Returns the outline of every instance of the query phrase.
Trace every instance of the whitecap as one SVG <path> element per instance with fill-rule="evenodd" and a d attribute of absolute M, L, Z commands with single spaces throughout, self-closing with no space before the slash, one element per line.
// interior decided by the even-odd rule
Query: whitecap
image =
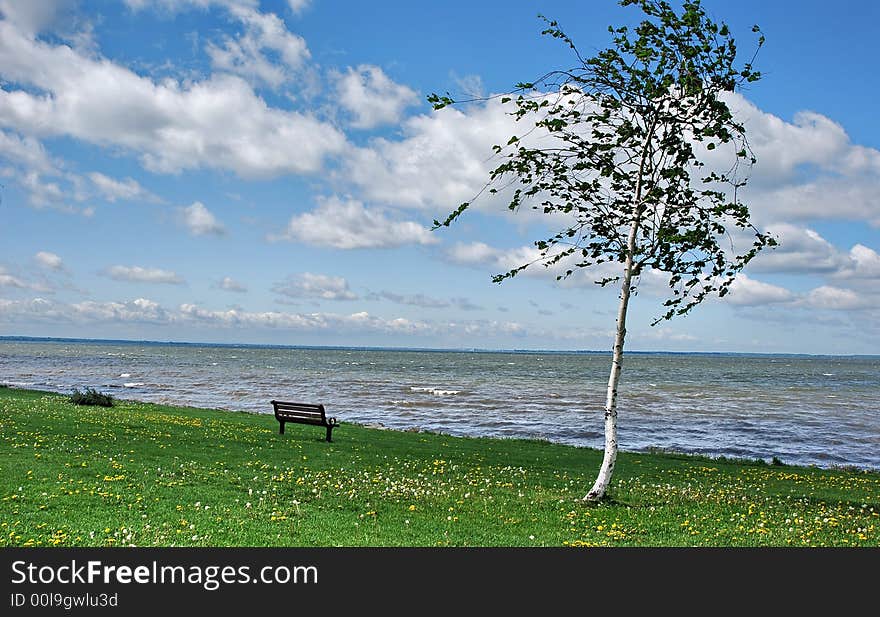
<path fill-rule="evenodd" d="M 429 387 L 425 387 L 411 386 L 409 391 L 416 392 L 421 392 L 438 396 L 455 395 L 460 393 L 460 390 L 445 390 L 437 388 Z"/>
<path fill-rule="evenodd" d="M 127 388 L 133 388 L 140 387 L 145 385 L 145 383 L 141 382 L 127 382 L 122 385 Z"/>
<path fill-rule="evenodd" d="M 119 376 L 119 378 L 127 378 L 131 376 L 130 373 L 121 373 Z"/>

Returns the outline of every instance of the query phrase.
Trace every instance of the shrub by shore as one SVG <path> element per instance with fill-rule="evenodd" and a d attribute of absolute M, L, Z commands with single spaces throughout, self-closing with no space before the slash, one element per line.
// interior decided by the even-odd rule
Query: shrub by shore
<path fill-rule="evenodd" d="M 0 391 L 0 546 L 749 546 L 880 546 L 880 472 L 789 466 L 661 453 L 621 453 L 609 500 L 590 506 L 580 500 L 593 481 L 602 454 L 598 451 L 538 441 L 456 437 L 370 428 L 344 422 L 327 444 L 321 427 L 290 425 L 282 436 L 273 416 L 115 400 L 113 408 L 75 406 L 63 395 L 4 387 Z"/>

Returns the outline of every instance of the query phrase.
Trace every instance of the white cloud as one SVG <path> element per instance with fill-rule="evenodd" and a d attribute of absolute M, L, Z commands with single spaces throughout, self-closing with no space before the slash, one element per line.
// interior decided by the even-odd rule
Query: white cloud
<path fill-rule="evenodd" d="M 12 274 L 4 267 L 0 265 L 0 288 L 4 287 L 23 290 L 31 290 L 39 292 L 44 292 L 53 293 L 52 286 L 44 282 L 33 282 Z"/>
<path fill-rule="evenodd" d="M 417 115 L 404 121 L 402 126 L 403 138 L 396 140 L 378 138 L 371 140 L 369 146 L 352 150 L 346 160 L 344 178 L 356 186 L 366 199 L 402 207 L 436 210 L 438 218 L 451 211 L 462 202 L 469 200 L 486 184 L 492 164 L 492 145 L 506 143 L 510 136 L 527 129 L 508 115 L 506 108 L 495 100 L 462 110 L 449 108 L 427 115 Z M 484 195 L 476 207 L 491 207 L 493 200 Z M 501 206 L 497 212 L 507 211 Z"/>
<path fill-rule="evenodd" d="M 49 155 L 42 143 L 32 137 L 23 137 L 10 132 L 0 130 L 0 158 L 9 162 L 13 167 L 0 170 L 1 175 L 11 178 L 27 191 L 29 203 L 36 208 L 48 207 L 68 213 L 81 213 L 89 216 L 93 210 L 89 208 L 83 209 L 70 205 L 70 202 L 83 202 L 96 194 L 111 202 L 121 199 L 141 199 L 151 201 L 160 201 L 157 197 L 142 187 L 134 179 L 116 180 L 98 172 L 88 173 L 91 189 L 83 177 L 65 170 L 64 162 Z"/>
<path fill-rule="evenodd" d="M 850 249 L 849 256 L 850 261 L 847 267 L 838 272 L 837 276 L 850 279 L 872 279 L 880 283 L 880 255 L 872 249 L 861 244 L 856 244 Z"/>
<path fill-rule="evenodd" d="M 170 314 L 156 302 L 142 298 L 126 302 L 105 302 L 87 301 L 70 305 L 73 310 L 71 316 L 75 321 L 102 321 L 135 322 L 168 323 Z"/>
<path fill-rule="evenodd" d="M 304 39 L 288 31 L 282 20 L 274 14 L 265 14 L 246 6 L 230 5 L 229 12 L 245 26 L 245 33 L 237 38 L 225 37 L 221 46 L 210 43 L 206 50 L 211 58 L 214 68 L 240 75 L 253 83 L 263 83 L 275 89 L 289 80 L 304 64 L 310 55 Z M 266 50 L 275 53 L 283 61 L 280 65 L 266 57 Z"/>
<path fill-rule="evenodd" d="M 41 251 L 36 253 L 34 258 L 39 264 L 41 266 L 48 269 L 58 271 L 64 268 L 62 259 L 57 254 L 45 251 Z"/>
<path fill-rule="evenodd" d="M 305 10 L 311 3 L 311 0 L 287 0 L 289 6 L 291 10 L 294 14 L 298 14 Z"/>
<path fill-rule="evenodd" d="M 408 244 L 432 244 L 438 241 L 429 229 L 413 221 L 397 221 L 389 218 L 382 209 L 367 209 L 362 202 L 350 198 L 343 200 L 334 196 L 318 199 L 320 205 L 313 211 L 293 216 L 289 222 L 286 232 L 279 236 L 270 236 L 271 240 L 294 240 L 318 246 L 326 246 L 340 249 L 381 248 L 399 247 Z"/>
<path fill-rule="evenodd" d="M 730 292 L 723 300 L 731 304 L 742 306 L 752 306 L 792 302 L 796 297 L 794 293 L 787 289 L 750 278 L 747 274 L 739 274 L 731 285 Z"/>
<path fill-rule="evenodd" d="M 18 166 L 43 174 L 58 174 L 58 163 L 52 159 L 45 149 L 42 143 L 31 137 L 22 137 L 10 132 L 0 131 L 0 157 Z"/>
<path fill-rule="evenodd" d="M 265 177 L 288 173 L 314 173 L 322 168 L 325 157 L 341 153 L 347 146 L 344 134 L 310 114 L 269 107 L 240 76 L 220 74 L 195 83 L 167 79 L 155 82 L 105 58 L 84 55 L 68 47 L 34 40 L 22 35 L 9 21 L 0 21 L 0 76 L 9 81 L 26 85 L 27 89 L 0 90 L 0 126 L 11 126 L 31 136 L 67 136 L 97 145 L 123 148 L 140 155 L 142 163 L 152 171 L 166 173 L 201 168 L 229 169 L 244 177 Z"/>
<path fill-rule="evenodd" d="M 306 298 L 315 298 L 325 300 L 352 300 L 357 299 L 357 295 L 350 290 L 348 282 L 344 278 L 306 272 L 274 285 L 271 289 L 275 292 L 295 299 Z"/>
<path fill-rule="evenodd" d="M 222 235 L 226 233 L 225 228 L 207 208 L 201 202 L 197 201 L 192 204 L 179 210 L 180 216 L 183 223 L 192 235 L 198 236 L 203 235 Z"/>
<path fill-rule="evenodd" d="M 400 317 L 384 318 L 362 311 L 346 314 L 324 313 L 248 312 L 239 309 L 215 310 L 188 303 L 181 304 L 177 309 L 166 309 L 155 302 L 144 298 L 123 302 L 102 302 L 92 301 L 69 304 L 38 298 L 30 300 L 8 300 L 0 298 L 0 322 L 5 323 L 38 321 L 60 323 L 150 323 L 159 325 L 180 324 L 210 328 L 247 328 L 288 330 L 317 333 L 372 333 L 417 336 L 442 336 L 444 341 L 454 337 L 472 342 L 476 337 L 510 336 L 521 337 L 528 335 L 527 329 L 520 323 L 489 320 L 465 321 L 438 321 L 416 320 Z"/>
<path fill-rule="evenodd" d="M 351 124 L 354 128 L 368 129 L 385 124 L 395 124 L 399 122 L 406 108 L 418 102 L 418 94 L 409 87 L 393 82 L 379 67 L 371 65 L 360 65 L 355 68 L 349 67 L 345 73 L 333 73 L 332 78 L 335 82 L 336 92 L 339 104 L 353 116 Z"/>
<path fill-rule="evenodd" d="M 11 22 L 22 32 L 32 36 L 55 24 L 61 13 L 74 4 L 74 0 L 0 0 L 0 11 L 5 19 Z"/>
<path fill-rule="evenodd" d="M 869 221 L 873 226 L 880 226 L 880 151 L 853 143 L 841 125 L 822 115 L 809 111 L 798 112 L 791 123 L 760 109 L 739 94 L 729 96 L 734 115 L 746 125 L 749 142 L 758 160 L 750 176 L 749 184 L 740 197 L 752 207 L 753 216 L 760 222 L 792 222 L 825 219 Z"/>
<path fill-rule="evenodd" d="M 779 272 L 824 273 L 834 272 L 844 267 L 849 259 L 813 229 L 782 223 L 767 226 L 765 230 L 777 237 L 780 243 L 778 247 L 761 252 L 750 265 L 749 270 L 757 272 Z"/>
<path fill-rule="evenodd" d="M 30 285 L 21 279 L 8 273 L 4 267 L 0 266 L 0 287 L 10 287 L 22 289 L 30 288 Z"/>
<path fill-rule="evenodd" d="M 817 232 L 809 228 L 784 223 L 770 225 L 766 228 L 779 239 L 780 245 L 774 249 L 762 252 L 748 267 L 749 272 L 775 272 L 797 274 L 819 274 L 833 280 L 860 280 L 865 283 L 880 283 L 880 255 L 871 248 L 859 243 L 852 246 L 849 251 L 844 251 L 834 246 Z"/>
<path fill-rule="evenodd" d="M 823 116 L 810 112 L 799 112 L 791 123 L 761 110 L 739 95 L 732 95 L 731 104 L 739 119 L 746 123 L 750 143 L 758 159 L 747 186 L 740 196 L 751 208 L 754 219 L 760 224 L 801 222 L 824 219 L 867 221 L 880 227 L 880 151 L 854 144 L 840 125 Z M 499 161 L 491 155 L 491 146 L 505 143 L 511 135 L 525 135 L 532 127 L 528 119 L 516 123 L 497 99 L 487 102 L 410 117 L 402 124 L 402 137 L 398 139 L 375 138 L 365 147 L 353 149 L 346 159 L 345 179 L 357 186 L 363 198 L 396 206 L 430 209 L 442 216 L 464 201 L 470 201 L 486 184 L 491 169 Z M 509 217 L 503 198 L 484 193 L 472 204 L 481 210 Z M 720 148 L 707 156 L 721 163 L 724 149 Z M 537 132 L 526 137 L 533 144 L 542 138 Z M 532 214 L 525 209 L 516 215 L 523 221 Z"/>
<path fill-rule="evenodd" d="M 779 220 L 793 222 L 816 220 L 834 220 L 865 221 L 876 228 L 880 226 L 880 173 L 875 176 L 862 176 L 842 179 L 838 177 L 821 177 L 805 182 L 765 187 L 761 190 L 748 189 L 745 202 L 751 206 L 751 210 L 758 221 Z"/>
<path fill-rule="evenodd" d="M 549 266 L 545 266 L 547 258 L 541 258 L 541 251 L 533 245 L 529 245 L 505 249 L 499 249 L 480 242 L 454 244 L 445 254 L 451 262 L 481 267 L 491 270 L 491 274 L 501 274 L 528 264 L 530 265 L 518 275 L 555 281 L 569 269 L 574 270 L 572 275 L 560 281 L 560 285 L 566 287 L 595 287 L 596 281 L 620 275 L 622 271 L 622 265 L 615 262 L 607 262 L 586 268 L 578 268 L 573 265 L 578 261 L 573 255 Z M 649 289 L 656 291 L 665 285 L 664 274 L 654 271 L 648 271 L 643 273 L 638 285 L 641 290 Z M 551 256 L 563 248 L 557 247 L 547 253 Z"/>
<path fill-rule="evenodd" d="M 496 261 L 501 253 L 501 251 L 482 242 L 474 242 L 470 243 L 456 243 L 446 251 L 446 255 L 453 262 L 467 265 L 484 264 L 490 263 Z"/>
<path fill-rule="evenodd" d="M 114 202 L 118 199 L 125 200 L 143 199 L 156 202 L 157 198 L 141 186 L 138 182 L 131 178 L 120 180 L 115 179 L 98 172 L 91 172 L 88 176 L 100 196 L 110 202 Z"/>
<path fill-rule="evenodd" d="M 825 285 L 814 289 L 809 292 L 804 300 L 805 304 L 813 308 L 837 310 L 849 310 L 878 307 L 876 299 L 854 290 Z"/>
<path fill-rule="evenodd" d="M 745 125 L 749 142 L 757 157 L 758 165 L 753 169 L 752 182 L 761 184 L 793 181 L 798 169 L 808 165 L 824 170 L 850 175 L 865 172 L 880 173 L 880 151 L 853 144 L 842 126 L 825 116 L 811 111 L 802 111 L 795 114 L 792 122 L 788 122 L 770 113 L 762 111 L 740 94 L 727 95 L 734 115 Z"/>
<path fill-rule="evenodd" d="M 217 287 L 224 290 L 238 293 L 242 293 L 247 292 L 247 287 L 230 277 L 226 276 L 218 282 Z"/>
<path fill-rule="evenodd" d="M 31 205 L 37 208 L 51 207 L 62 210 L 73 211 L 74 209 L 65 203 L 69 196 L 61 187 L 57 182 L 44 181 L 39 173 L 31 171 L 26 173 L 19 178 L 19 182 L 29 191 L 29 201 Z"/>
<path fill-rule="evenodd" d="M 154 268 L 145 268 L 138 266 L 130 266 L 114 265 L 105 272 L 111 279 L 121 281 L 151 283 L 180 284 L 184 282 L 182 278 L 172 271 L 170 271 Z"/>

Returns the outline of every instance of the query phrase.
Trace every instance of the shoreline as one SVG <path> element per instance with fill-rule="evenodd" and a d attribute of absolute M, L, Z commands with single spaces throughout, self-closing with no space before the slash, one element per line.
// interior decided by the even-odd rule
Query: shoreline
<path fill-rule="evenodd" d="M 733 456 L 708 452 L 691 452 L 664 447 L 654 446 L 638 449 L 629 449 L 621 446 L 620 451 L 632 454 L 653 454 L 684 457 L 709 461 L 721 461 L 746 465 L 770 465 L 785 467 L 824 470 L 837 470 L 859 472 L 880 473 L 880 467 L 873 467 L 865 465 L 830 463 L 826 465 L 791 463 L 773 454 L 768 454 L 763 457 Z M 587 445 L 568 443 L 539 437 L 491 435 L 476 435 L 438 430 L 417 426 L 405 428 L 392 427 L 372 420 L 360 422 L 355 420 L 344 420 L 346 424 L 358 425 L 366 429 L 392 431 L 406 433 L 418 433 L 456 438 L 482 440 L 520 441 L 551 444 L 557 446 L 601 452 L 600 448 Z M 182 408 L 206 411 L 218 411 L 224 413 L 243 413 L 260 417 L 274 417 L 271 411 L 259 411 L 221 406 L 207 407 L 183 403 L 171 406 Z M 4 388 L 67 397 L 70 391 L 50 390 L 0 383 L 0 391 Z M 116 393 L 117 388 L 100 389 L 113 396 L 115 401 L 149 405 L 168 405 L 168 403 L 132 398 L 118 397 Z"/>
<path fill-rule="evenodd" d="M 533 440 L 461 437 L 369 428 L 344 421 L 326 444 L 321 427 L 288 425 L 285 435 L 278 435 L 278 423 L 269 415 L 123 401 L 111 408 L 73 406 L 60 394 L 0 387 L 0 421 L 5 429 L 0 451 L 4 465 L 0 485 L 0 546 L 771 546 L 880 546 L 880 472 L 773 465 L 678 454 L 621 452 L 610 498 L 592 507 L 581 501 L 598 468 L 601 451 Z"/>

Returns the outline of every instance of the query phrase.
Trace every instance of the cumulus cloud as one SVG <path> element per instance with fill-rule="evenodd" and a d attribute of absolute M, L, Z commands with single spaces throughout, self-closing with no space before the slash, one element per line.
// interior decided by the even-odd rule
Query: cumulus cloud
<path fill-rule="evenodd" d="M 838 270 L 846 264 L 848 258 L 818 233 L 810 228 L 784 223 L 768 225 L 765 230 L 777 237 L 780 244 L 775 249 L 763 251 L 750 265 L 749 270 L 756 272 L 787 272 L 810 273 L 826 273 Z"/>
<path fill-rule="evenodd" d="M 295 299 L 305 298 L 327 300 L 355 300 L 358 296 L 350 290 L 348 282 L 343 278 L 305 272 L 275 284 L 271 289 L 276 293 Z"/>
<path fill-rule="evenodd" d="M 70 212 L 74 212 L 77 210 L 71 206 L 67 205 L 67 201 L 70 196 L 65 190 L 63 190 L 58 182 L 44 180 L 39 173 L 31 171 L 26 173 L 18 179 L 20 184 L 29 192 L 29 203 L 36 208 L 42 208 L 49 207 Z"/>
<path fill-rule="evenodd" d="M 768 226 L 767 230 L 774 234 L 780 241 L 780 245 L 773 250 L 762 252 L 748 267 L 749 272 L 767 272 L 820 275 L 832 280 L 859 280 L 863 283 L 871 284 L 875 282 L 880 286 L 880 256 L 874 249 L 859 243 L 852 246 L 849 251 L 841 250 L 832 244 L 813 229 L 797 225 L 781 223 Z"/>
<path fill-rule="evenodd" d="M 92 172 L 87 175 L 100 196 L 109 201 L 142 199 L 152 201 L 158 200 L 154 195 L 145 189 L 136 181 L 130 177 L 123 180 L 118 180 L 107 176 L 99 172 Z"/>
<path fill-rule="evenodd" d="M 453 262 L 466 265 L 483 264 L 490 263 L 498 259 L 501 251 L 482 242 L 473 242 L 469 243 L 457 243 L 450 247 L 446 252 L 447 257 Z"/>
<path fill-rule="evenodd" d="M 520 275 L 554 281 L 569 269 L 573 269 L 573 274 L 558 282 L 563 287 L 595 287 L 596 281 L 619 276 L 622 271 L 622 265 L 616 262 L 607 262 L 587 268 L 575 268 L 577 259 L 571 256 L 549 266 L 545 266 L 546 258 L 541 258 L 541 251 L 533 245 L 529 245 L 504 249 L 493 247 L 482 242 L 458 243 L 446 250 L 445 256 L 450 262 L 485 268 L 493 274 L 500 274 L 525 265 L 530 264 Z M 651 270 L 643 273 L 638 283 L 639 288 L 643 290 L 650 289 L 655 291 L 665 285 L 665 279 L 662 273 Z M 558 248 L 547 253 L 552 256 Z"/>
<path fill-rule="evenodd" d="M 171 284 L 181 284 L 184 282 L 182 278 L 172 271 L 155 268 L 146 268 L 138 266 L 129 266 L 115 265 L 107 269 L 106 275 L 115 280 L 131 282 Z"/>
<path fill-rule="evenodd" d="M 14 179 L 28 194 L 29 203 L 36 208 L 48 207 L 64 212 L 90 215 L 92 210 L 72 206 L 71 202 L 83 202 L 96 195 L 109 201 L 139 199 L 150 201 L 160 201 L 157 197 L 142 187 L 134 179 L 117 180 L 98 172 L 94 172 L 82 177 L 65 169 L 64 162 L 51 156 L 40 141 L 32 137 L 21 136 L 11 132 L 0 130 L 0 159 L 5 161 L 11 166 L 0 170 L 0 175 Z"/>
<path fill-rule="evenodd" d="M 836 273 L 836 277 L 850 279 L 862 279 L 873 280 L 880 284 L 880 255 L 874 250 L 861 244 L 856 244 L 849 250 L 849 264 Z"/>
<path fill-rule="evenodd" d="M 492 164 L 491 149 L 493 145 L 506 143 L 510 136 L 522 131 L 524 126 L 516 123 L 507 113 L 508 109 L 496 101 L 475 105 L 463 111 L 451 107 L 428 115 L 419 115 L 408 118 L 402 124 L 402 137 L 398 139 L 375 138 L 367 146 L 351 150 L 345 160 L 345 179 L 355 185 L 366 199 L 402 207 L 429 209 L 445 214 L 472 197 L 486 184 Z"/>
<path fill-rule="evenodd" d="M 68 136 L 91 144 L 120 148 L 139 155 L 144 166 L 154 172 L 167 173 L 200 168 L 231 170 L 243 177 L 267 177 L 286 173 L 299 174 L 313 173 L 321 169 L 327 156 L 341 153 L 348 146 L 343 133 L 310 114 L 271 107 L 239 76 L 217 73 L 204 80 L 191 82 L 168 79 L 156 82 L 106 58 L 85 55 L 69 47 L 36 40 L 23 34 L 8 20 L 0 21 L 0 74 L 6 81 L 23 85 L 21 89 L 0 89 L 0 126 L 13 127 L 31 137 Z"/>
<path fill-rule="evenodd" d="M 225 235 L 226 229 L 206 207 L 203 203 L 197 201 L 192 204 L 179 210 L 180 218 L 191 234 L 195 236 L 208 235 Z"/>
<path fill-rule="evenodd" d="M 805 304 L 813 308 L 839 310 L 851 310 L 877 307 L 877 299 L 870 297 L 863 293 L 859 293 L 854 290 L 825 285 L 810 291 L 804 300 Z"/>
<path fill-rule="evenodd" d="M 277 15 L 262 13 L 250 7 L 230 3 L 229 11 L 245 28 L 244 34 L 236 38 L 225 36 L 221 45 L 210 43 L 206 50 L 215 69 L 240 75 L 254 84 L 265 84 L 275 89 L 288 81 L 310 56 L 305 39 L 288 31 L 284 23 Z M 267 55 L 267 51 L 281 58 L 281 63 L 275 63 Z"/>
<path fill-rule="evenodd" d="M 786 121 L 773 114 L 763 111 L 740 94 L 728 94 L 728 101 L 735 116 L 745 124 L 750 144 L 758 159 L 758 164 L 752 171 L 751 182 L 760 184 L 794 180 L 798 170 L 808 165 L 816 169 L 850 175 L 865 172 L 880 173 L 880 151 L 853 144 L 843 127 L 826 116 L 810 111 L 802 111 L 795 114 L 791 122 Z"/>
<path fill-rule="evenodd" d="M 740 274 L 731 285 L 730 292 L 724 299 L 728 303 L 739 306 L 751 306 L 791 302 L 796 298 L 795 294 L 788 289 L 753 279 L 744 274 Z"/>
<path fill-rule="evenodd" d="M 56 24 L 61 14 L 75 4 L 75 0 L 0 0 L 0 11 L 5 19 L 14 24 L 24 33 L 32 36 L 43 31 L 47 28 Z"/>
<path fill-rule="evenodd" d="M 216 310 L 185 302 L 175 309 L 164 308 L 155 301 L 143 298 L 121 302 L 88 301 L 70 304 L 39 298 L 28 300 L 9 300 L 0 298 L 0 322 L 6 323 L 38 321 L 52 323 L 149 323 L 158 325 L 181 324 L 211 328 L 248 328 L 290 330 L 302 332 L 326 332 L 336 334 L 343 332 L 360 332 L 420 336 L 466 337 L 469 341 L 476 336 L 525 336 L 526 330 L 520 323 L 489 320 L 465 321 L 431 321 L 396 317 L 386 318 L 359 311 L 348 314 L 326 313 L 293 313 L 273 311 L 254 312 L 237 309 Z"/>
<path fill-rule="evenodd" d="M 227 291 L 239 293 L 243 293 L 247 292 L 247 287 L 227 275 L 221 279 L 217 284 L 217 288 Z"/>
<path fill-rule="evenodd" d="M 318 208 L 313 211 L 293 216 L 289 222 L 286 232 L 278 236 L 270 236 L 269 240 L 293 240 L 318 246 L 324 246 L 341 249 L 378 248 L 389 248 L 412 244 L 426 245 L 436 243 L 437 239 L 427 228 L 413 221 L 397 221 L 390 218 L 385 211 L 376 208 L 368 209 L 362 202 L 349 198 L 344 200 L 334 196 L 318 199 Z"/>
<path fill-rule="evenodd" d="M 790 224 L 826 219 L 867 221 L 876 227 L 880 221 L 880 151 L 853 143 L 841 126 L 825 116 L 811 112 L 801 112 L 790 122 L 759 109 L 740 95 L 734 94 L 730 101 L 734 114 L 745 123 L 758 163 L 751 171 L 750 182 L 740 196 L 751 208 L 756 221 L 761 225 L 785 223 Z M 376 138 L 363 147 L 352 149 L 346 159 L 345 176 L 366 199 L 400 207 L 431 209 L 443 216 L 463 201 L 470 201 L 485 185 L 491 168 L 498 164 L 491 155 L 491 146 L 505 143 L 511 135 L 524 135 L 531 127 L 528 121 L 516 122 L 497 99 L 483 103 L 410 117 L 403 122 L 400 139 Z M 477 208 L 509 217 L 502 198 L 484 193 L 472 204 Z M 707 154 L 710 162 L 722 163 L 723 147 Z M 525 209 L 517 215 L 521 219 L 530 216 L 530 211 Z M 528 139 L 535 140 L 540 137 L 534 132 Z"/>
<path fill-rule="evenodd" d="M 59 271 L 64 269 L 63 260 L 57 254 L 45 251 L 40 251 L 35 254 L 34 258 L 41 267 L 52 270 Z"/>
<path fill-rule="evenodd" d="M 418 94 L 409 87 L 393 82 L 379 67 L 371 65 L 360 65 L 355 68 L 350 67 L 343 73 L 333 73 L 332 78 L 335 84 L 338 103 L 352 115 L 351 125 L 356 128 L 368 129 L 385 124 L 395 124 L 399 122 L 406 107 L 418 103 Z"/>
<path fill-rule="evenodd" d="M 738 93 L 729 98 L 733 113 L 746 127 L 750 143 L 758 160 L 750 175 L 749 186 L 743 191 L 742 198 L 750 205 L 757 220 L 767 223 L 783 221 L 790 223 L 820 219 L 863 220 L 880 227 L 880 151 L 853 143 L 842 126 L 826 116 L 809 111 L 798 112 L 790 122 L 763 111 Z"/>
<path fill-rule="evenodd" d="M 0 287 L 9 287 L 21 289 L 25 289 L 31 286 L 20 278 L 8 273 L 4 267 L 0 266 Z"/>
<path fill-rule="evenodd" d="M 10 132 L 0 130 L 0 158 L 23 168 L 42 174 L 58 174 L 58 163 L 48 153 L 42 143 L 31 137 L 23 137 Z"/>

